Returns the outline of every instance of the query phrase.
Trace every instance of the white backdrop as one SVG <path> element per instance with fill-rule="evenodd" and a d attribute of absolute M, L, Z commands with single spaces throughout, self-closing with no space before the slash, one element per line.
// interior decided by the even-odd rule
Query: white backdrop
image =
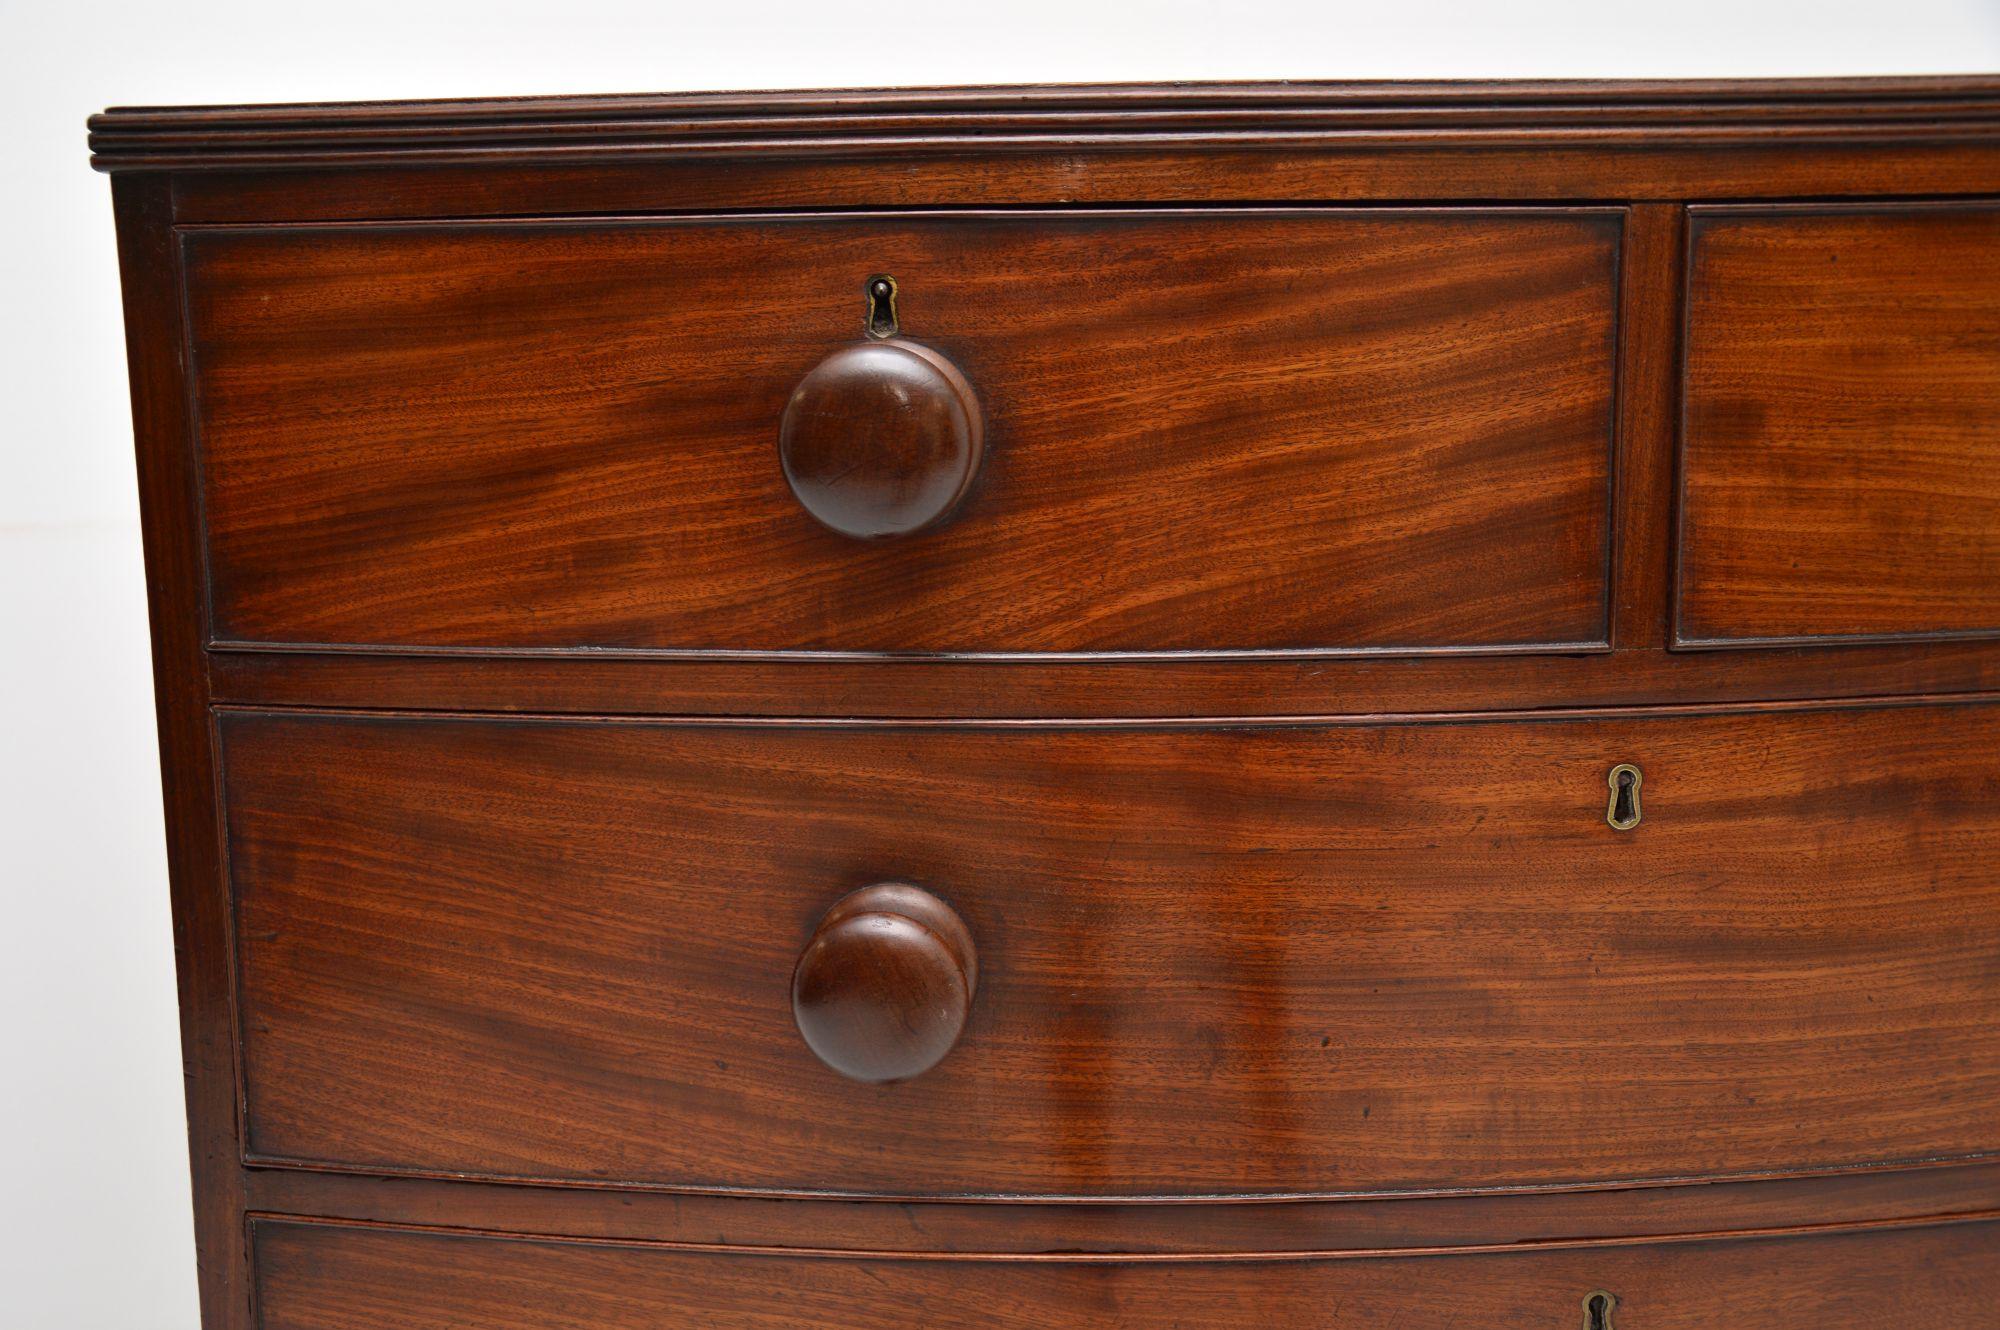
<path fill-rule="evenodd" d="M 0 426 L 0 756 L 0 1134 L 10 1175 L 0 1193 L 0 1322 L 43 1330 L 194 1330 L 196 1315 L 172 961 L 122 338 L 108 187 L 86 167 L 83 118 L 103 105 L 934 83 L 1269 78 L 1732 76 L 1955 72 L 2000 69 L 2000 0 L 1682 0 L 1625 8 L 1611 0 L 1408 0 L 1360 5 L 1242 0 L 1115 5 L 1075 0 L 943 0 L 929 7 L 738 0 L 689 5 L 591 0 L 287 4 L 283 0 L 71 3 L 0 0 L 0 155 L 5 155 Z"/>

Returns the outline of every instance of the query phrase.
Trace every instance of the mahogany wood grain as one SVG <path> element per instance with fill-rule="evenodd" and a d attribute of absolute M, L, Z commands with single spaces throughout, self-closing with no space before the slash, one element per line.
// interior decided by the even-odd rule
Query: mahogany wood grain
<path fill-rule="evenodd" d="M 908 1196 L 1289 1194 L 1735 1174 L 1969 1156 L 2000 1149 L 2000 967 L 2000 708 L 1967 705 L 1531 722 L 1155 729 L 732 725 L 229 713 L 222 718 L 252 1158 L 440 1174 Z M 820 1067 L 791 1025 L 791 966 L 822 912 L 846 891 L 887 876 L 925 885 L 950 902 L 980 942 L 980 997 L 953 1056 L 905 1085 L 861 1086 Z M 1646 820 L 1627 834 L 1605 826 L 1606 771 L 1623 760 L 1645 771 Z"/>
<path fill-rule="evenodd" d="M 169 182 L 157 176 L 120 176 L 113 183 L 143 530 L 176 966 L 195 1238 L 200 1256 L 197 1283 L 205 1330 L 247 1330 L 249 1323 L 249 1258 L 244 1227 L 228 889 L 223 869 L 214 736 L 209 713 L 202 605 L 201 528 L 187 517 L 196 507 L 199 482 L 188 433 L 181 310 Z"/>
<path fill-rule="evenodd" d="M 806 374 L 786 404 L 779 427 L 779 459 L 787 481 L 801 505 L 832 530 L 861 540 L 914 535 L 948 520 L 972 486 L 983 458 L 983 418 L 976 394 L 951 362 L 931 349 L 900 337 L 840 347 Z M 893 291 L 891 280 L 879 277 L 868 285 Z"/>
<path fill-rule="evenodd" d="M 2000 82 L 1989 76 L 1716 81 L 1312 82 L 1070 85 L 1047 87 L 899 88 L 190 107 L 118 107 L 90 119 L 94 164 L 104 169 L 361 164 L 393 159 L 434 164 L 455 158 L 481 161 L 779 151 L 805 157 L 850 155 L 858 148 L 1008 150 L 1034 142 L 1080 150 L 1118 142 L 1220 148 L 1365 138 L 1379 145 L 1453 141 L 1501 145 L 1537 135 L 1570 141 L 1729 144 L 1764 140 L 1975 141 L 2000 129 Z"/>
<path fill-rule="evenodd" d="M 366 1176 L 290 1168 L 251 1168 L 245 1178 L 249 1209 L 399 1224 L 723 1245 L 947 1253 L 957 1251 L 1033 1254 L 1309 1253 L 1518 1244 L 1903 1221 L 2000 1210 L 2000 1159 L 1978 1163 L 1671 1185 L 1277 1201 L 1061 1203 L 903 1202 L 818 1198 L 783 1198 Z"/>
<path fill-rule="evenodd" d="M 1804 209 L 1700 209 L 1691 218 L 1677 640 L 1684 645 L 2000 634 L 2000 204 L 1870 205 Z"/>
<path fill-rule="evenodd" d="M 1684 208 L 1651 202 L 1629 208 L 1620 265 L 1622 278 L 1619 377 L 1619 444 L 1615 481 L 1612 643 L 1621 650 L 1656 649 L 1667 642 L 1671 572 L 1671 524 L 1679 354 L 1680 296 L 1684 281 Z"/>
<path fill-rule="evenodd" d="M 1620 1327 L 1986 1325 L 1996 1300 L 1994 1225 L 1894 1226 L 2000 1212 L 1996 725 L 1991 228 L 2000 187 L 2000 81 L 1958 79 L 994 89 L 117 110 L 92 122 L 95 164 L 113 173 L 152 613 L 204 1327 L 277 1330 L 828 1325 L 1587 1325 L 1583 1294 L 1613 1288 Z M 956 524 L 828 577 L 840 539 L 800 518 L 775 455 L 782 394 L 859 329 L 858 282 L 886 270 L 905 285 L 908 331 L 971 373 L 994 449 Z M 819 1065 L 790 1024 L 788 969 L 829 903 L 888 874 L 947 896 L 978 934 L 981 991 L 952 1056 L 910 1084 L 860 1087 Z M 1645 771 L 1645 821 L 1628 834 L 1604 826 L 1604 772 L 1623 759 Z M 301 1225 L 272 1214 L 612 1240 L 609 1245 Z M 486 713 L 464 716 L 269 715 L 243 705 Z M 1268 642 L 1320 652 L 1288 658 L 1214 653 Z M 842 1259 L 699 1250 L 834 1248 Z M 1042 525 L 997 535 L 1026 496 Z M 1521 1248 L 1370 1259 L 1373 1250 Z M 223 855 L 228 786 L 238 898 Z"/>
<path fill-rule="evenodd" d="M 92 125 L 100 168 L 176 167 L 176 209 L 181 222 L 548 215 L 558 213 L 991 204 L 998 171 L 1009 203 L 1069 204 L 1462 200 L 1684 200 L 1992 192 L 2000 173 L 1992 78 L 1650 84 L 1396 85 L 989 90 L 989 95 L 825 93 L 782 98 L 629 98 L 616 116 L 566 99 L 435 104 L 413 115 L 395 106 L 111 111 Z"/>
<path fill-rule="evenodd" d="M 834 904 L 820 919 L 791 977 L 791 997 L 794 1020 L 807 1045 L 830 1067 L 854 1079 L 875 1084 L 903 1080 L 929 1070 L 950 1051 L 962 1033 L 977 986 L 976 946 L 960 916 L 931 893 L 906 883 L 884 882 L 863 887 Z"/>
<path fill-rule="evenodd" d="M 1972 693 L 2000 690 L 2000 654 L 1991 643 L 1965 641 L 1771 649 L 1744 653 L 1673 653 L 1653 647 L 1594 654 L 1473 657 L 1122 661 L 828 660 L 656 660 L 588 654 L 547 657 L 212 651 L 211 674 L 217 700 L 252 705 L 440 710 L 832 717 L 1163 717 L 1362 715 L 1582 707 L 1681 706 Z"/>
<path fill-rule="evenodd" d="M 1551 202 L 1736 200 L 1892 194 L 1936 196 L 1991 193 L 2000 187 L 2000 143 L 1993 137 L 1950 143 L 1772 142 L 1674 148 L 1646 144 L 1570 146 L 1559 135 L 1529 136 L 1516 143 L 1413 142 L 1394 152 L 1371 146 L 1150 151 L 1117 143 L 1100 151 L 1024 151 L 1003 156 L 1005 202 L 1018 205 L 1098 206 L 1292 203 Z M 995 202 L 995 157 L 967 149 L 941 156 L 867 153 L 808 161 L 786 153 L 573 165 L 557 162 L 338 170 L 195 171 L 176 175 L 176 218 L 188 224 L 707 212 L 724 209 L 989 207 Z"/>
<path fill-rule="evenodd" d="M 827 1258 L 261 1221 L 254 1228 L 263 1330 L 460 1330 L 632 1330 L 698 1326 L 708 1330 L 904 1330 L 911 1326 L 997 1330 L 1091 1327 L 1095 1330 L 1257 1330 L 1274 1325 L 1450 1330 L 1477 1326 L 1591 1330 L 1584 1302 L 1601 1291 L 1614 1306 L 1601 1330 L 1707 1330 L 1738 1325 L 1767 1330 L 1880 1330 L 1885 1326 L 1972 1327 L 1987 1324 L 2000 1293 L 2000 1223 L 1988 1215 L 1977 1222 L 1716 1240 L 1325 1260 L 1162 1261 Z"/>
<path fill-rule="evenodd" d="M 262 642 L 761 651 L 1018 652 L 1585 648 L 1604 644 L 1619 212 L 1476 210 L 1025 213 L 202 231 L 186 239 L 216 638 Z M 862 281 L 877 272 L 897 278 L 903 332 L 951 358 L 985 408 L 988 458 L 976 489 L 947 528 L 865 546 L 818 526 L 786 489 L 775 447 L 787 396 L 821 357 L 857 338 Z"/>

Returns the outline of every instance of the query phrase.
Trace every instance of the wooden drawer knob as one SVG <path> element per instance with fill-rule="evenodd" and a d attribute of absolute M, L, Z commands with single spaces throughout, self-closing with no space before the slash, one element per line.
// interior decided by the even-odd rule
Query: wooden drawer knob
<path fill-rule="evenodd" d="M 823 916 L 795 968 L 792 986 L 793 1014 L 804 1041 L 823 1062 L 846 1077 L 865 1082 L 889 1082 L 916 1076 L 936 1065 L 951 1050 L 962 1032 L 977 985 L 976 953 L 969 931 L 951 907 L 921 887 L 887 881 L 858 890 L 838 901 Z"/>
<path fill-rule="evenodd" d="M 859 539 L 879 539 L 913 534 L 942 523 L 955 511 L 977 476 L 983 452 L 983 424 L 977 400 L 964 376 L 939 352 L 895 335 L 891 280 L 878 278 L 869 295 L 871 340 L 838 350 L 819 363 L 798 385 L 785 408 L 780 428 L 780 455 L 784 476 L 798 500 L 815 519 L 838 533 Z"/>

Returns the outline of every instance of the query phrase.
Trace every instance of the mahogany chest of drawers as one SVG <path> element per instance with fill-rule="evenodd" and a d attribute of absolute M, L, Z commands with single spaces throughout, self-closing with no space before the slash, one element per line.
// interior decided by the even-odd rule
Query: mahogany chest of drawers
<path fill-rule="evenodd" d="M 1291 85 L 734 95 L 109 111 L 91 129 L 117 203 L 164 755 L 204 1321 L 209 1330 L 1355 1326 L 1813 1330 L 2000 1324 L 2000 81 L 1887 80 L 1772 84 Z"/>

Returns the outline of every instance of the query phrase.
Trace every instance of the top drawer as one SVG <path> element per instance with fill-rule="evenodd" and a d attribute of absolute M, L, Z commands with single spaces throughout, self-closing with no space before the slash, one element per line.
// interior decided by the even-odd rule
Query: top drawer
<path fill-rule="evenodd" d="M 1619 211 L 1442 209 L 849 215 L 187 229 L 182 233 L 216 641 L 402 647 L 764 652 L 1025 653 L 1573 649 L 1604 643 Z M 950 521 L 912 536 L 860 541 L 821 526 L 794 497 L 779 459 L 779 425 L 796 386 L 826 355 L 863 342 L 865 285 L 892 276 L 901 333 L 956 365 L 984 418 L 983 461 Z M 838 404 L 865 473 L 894 391 Z"/>
<path fill-rule="evenodd" d="M 1680 579 L 1676 639 L 1683 646 L 2000 636 L 2000 205 L 1695 209 L 1691 220 Z"/>

